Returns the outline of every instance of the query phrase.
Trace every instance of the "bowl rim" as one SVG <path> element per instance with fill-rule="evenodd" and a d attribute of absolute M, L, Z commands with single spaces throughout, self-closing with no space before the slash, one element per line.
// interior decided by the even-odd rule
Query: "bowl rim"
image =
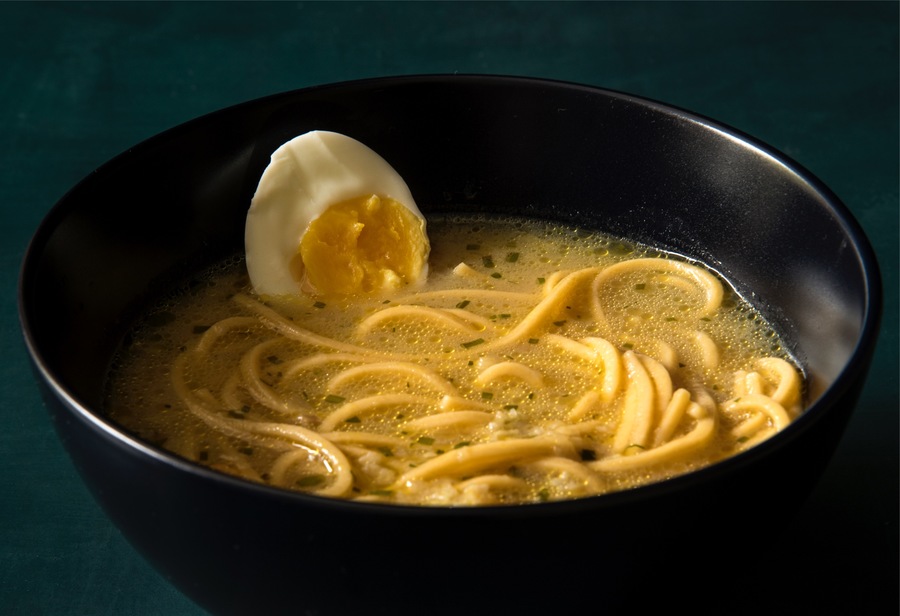
<path fill-rule="evenodd" d="M 19 270 L 17 293 L 18 324 L 35 374 L 73 416 L 114 446 L 203 480 L 264 498 L 364 514 L 458 517 L 557 515 L 575 509 L 605 509 L 674 492 L 741 469 L 789 445 L 814 426 L 868 369 L 868 362 L 859 360 L 871 355 L 877 341 L 883 310 L 883 293 L 880 269 L 873 247 L 855 216 L 830 188 L 793 158 L 747 133 L 709 117 L 659 100 L 608 88 L 552 78 L 474 73 L 446 73 L 374 77 L 319 84 L 264 95 L 210 111 L 150 136 L 104 162 L 66 191 L 45 214 L 27 245 Z M 860 266 L 865 293 L 861 329 L 849 358 L 834 380 L 790 425 L 760 444 L 716 463 L 672 478 L 624 490 L 574 499 L 510 505 L 415 505 L 353 501 L 290 491 L 217 472 L 138 439 L 96 410 L 81 402 L 54 373 L 38 347 L 29 321 L 28 288 L 45 244 L 57 226 L 74 208 L 68 197 L 97 175 L 107 173 L 133 152 L 143 150 L 212 117 L 271 102 L 305 96 L 316 92 L 360 88 L 379 88 L 427 84 L 472 84 L 496 87 L 520 85 L 579 91 L 629 102 L 702 126 L 765 156 L 805 184 L 816 195 L 849 240 Z"/>

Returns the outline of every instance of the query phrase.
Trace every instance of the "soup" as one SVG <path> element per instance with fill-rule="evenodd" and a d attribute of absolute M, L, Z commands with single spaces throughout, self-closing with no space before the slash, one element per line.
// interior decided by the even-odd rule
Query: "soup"
<path fill-rule="evenodd" d="M 750 448 L 788 425 L 801 412 L 803 377 L 777 334 L 731 287 L 708 269 L 679 257 L 598 234 L 546 222 L 472 217 L 429 219 L 431 250 L 428 281 L 424 287 L 342 298 L 259 298 L 252 293 L 242 258 L 223 263 L 164 300 L 144 317 L 116 360 L 109 384 L 107 414 L 136 435 L 198 464 L 263 484 L 330 497 L 400 504 L 450 506 L 499 505 L 579 498 L 631 488 L 690 472 Z"/>

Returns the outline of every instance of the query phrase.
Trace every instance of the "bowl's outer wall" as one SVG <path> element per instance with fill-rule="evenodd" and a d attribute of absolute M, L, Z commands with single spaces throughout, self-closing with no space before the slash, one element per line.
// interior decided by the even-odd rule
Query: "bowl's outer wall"
<path fill-rule="evenodd" d="M 185 593 L 215 612 L 247 613 L 264 588 L 271 590 L 263 614 L 301 605 L 312 614 L 333 612 L 335 599 L 347 610 L 379 607 L 382 595 L 402 595 L 409 607 L 467 582 L 515 584 L 552 562 L 550 584 L 570 584 L 573 607 L 583 595 L 626 598 L 627 577 L 616 573 L 620 564 L 668 563 L 666 555 L 693 545 L 699 556 L 715 548 L 716 536 L 743 520 L 789 514 L 803 501 L 837 443 L 859 391 L 874 347 L 872 273 L 863 271 L 869 254 L 845 214 L 825 207 L 831 195 L 771 155 L 694 116 L 618 94 L 577 86 L 516 79 L 400 79 L 308 89 L 248 103 L 190 122 L 133 148 L 95 172 L 66 195 L 39 229 L 24 265 L 21 292 L 23 324 L 57 428 L 86 482 L 126 536 Z M 311 129 L 335 130 L 355 137 L 383 155 L 407 181 L 423 211 L 488 212 L 556 219 L 606 231 L 702 259 L 731 279 L 790 337 L 815 379 L 837 383 L 807 415 L 775 439 L 740 457 L 679 480 L 606 498 L 533 508 L 433 511 L 368 508 L 277 493 L 181 466 L 162 454 L 150 455 L 80 409 L 101 407 L 107 366 L 136 312 L 175 279 L 241 249 L 246 208 L 271 152 L 285 140 Z M 392 588 L 412 573 L 419 583 Z M 537 592 L 522 607 L 543 605 Z M 695 528 L 699 519 L 708 527 L 701 537 Z"/>

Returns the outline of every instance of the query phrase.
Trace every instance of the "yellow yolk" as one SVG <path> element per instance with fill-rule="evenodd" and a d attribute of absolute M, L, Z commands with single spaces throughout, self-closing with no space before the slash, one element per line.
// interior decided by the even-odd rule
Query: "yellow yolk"
<path fill-rule="evenodd" d="M 291 271 L 296 280 L 304 286 L 308 283 L 321 295 L 343 295 L 393 289 L 418 279 L 426 263 L 429 245 L 422 220 L 406 207 L 393 199 L 368 195 L 355 198 L 329 207 L 311 223 L 302 237 L 298 251 L 291 264 Z"/>

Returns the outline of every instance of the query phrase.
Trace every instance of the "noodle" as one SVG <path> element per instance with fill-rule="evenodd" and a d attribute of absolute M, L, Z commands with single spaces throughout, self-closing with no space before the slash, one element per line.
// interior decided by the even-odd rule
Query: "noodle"
<path fill-rule="evenodd" d="M 116 420 L 197 462 L 254 481 L 330 497 L 409 504 L 448 505 L 502 504 L 584 497 L 665 479 L 731 456 L 786 428 L 801 410 L 804 382 L 792 359 L 774 348 L 767 325 L 708 270 L 676 258 L 654 256 L 639 247 L 601 258 L 590 249 L 618 245 L 600 236 L 574 244 L 567 230 L 524 225 L 490 226 L 463 221 L 436 235 L 432 278 L 423 290 L 359 300 L 256 298 L 244 291 L 228 296 L 213 323 L 197 326 L 206 307 L 201 301 L 172 326 L 168 347 L 142 337 L 119 363 L 108 410 Z M 148 388 L 132 394 L 136 382 Z"/>

